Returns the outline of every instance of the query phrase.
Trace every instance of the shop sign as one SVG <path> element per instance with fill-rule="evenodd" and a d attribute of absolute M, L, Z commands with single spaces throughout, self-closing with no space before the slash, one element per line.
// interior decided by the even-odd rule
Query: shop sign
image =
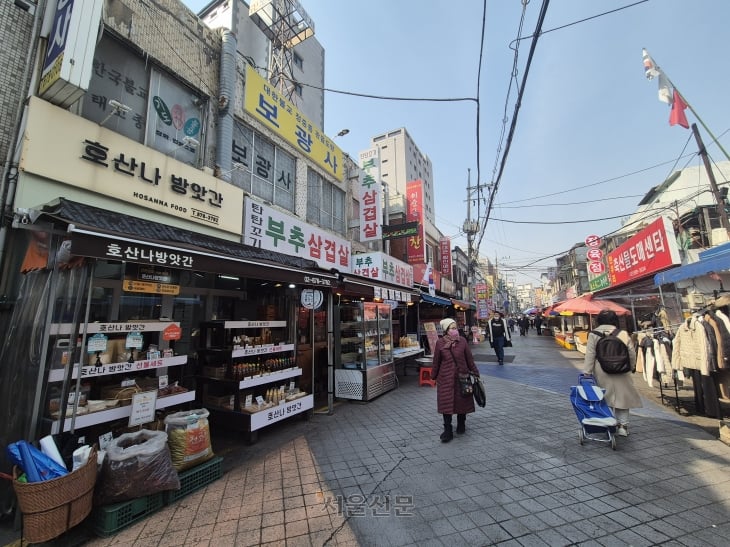
<path fill-rule="evenodd" d="M 406 219 L 410 222 L 418 222 L 418 227 L 417 234 L 408 238 L 407 243 L 407 260 L 409 264 L 425 263 L 426 259 L 425 250 L 425 243 L 423 203 L 423 182 L 421 179 L 406 182 Z"/>
<path fill-rule="evenodd" d="M 452 274 L 451 245 L 451 240 L 447 237 L 442 237 L 439 242 L 440 250 L 440 270 L 441 274 L 450 277 Z"/>
<path fill-rule="evenodd" d="M 253 67 L 246 65 L 246 74 L 244 110 L 259 122 L 291 144 L 294 148 L 314 162 L 339 181 L 343 181 L 343 153 L 325 133 L 308 119 L 282 94 L 269 82 L 260 76 Z"/>
<path fill-rule="evenodd" d="M 179 278 L 179 270 L 175 269 L 158 267 L 151 265 L 142 265 L 134 263 L 126 263 L 123 285 L 123 290 L 127 292 L 150 293 L 157 294 L 178 295 L 180 291 Z"/>
<path fill-rule="evenodd" d="M 402 224 L 386 225 L 382 227 L 382 240 L 388 240 L 397 239 L 410 237 L 418 235 L 419 222 L 407 222 Z"/>
<path fill-rule="evenodd" d="M 301 295 L 300 300 L 303 307 L 307 309 L 314 310 L 319 309 L 322 304 L 324 299 L 322 291 L 313 289 L 305 289 L 301 291 Z"/>
<path fill-rule="evenodd" d="M 488 290 L 486 284 L 481 283 L 476 285 L 475 289 L 476 299 L 477 315 L 478 319 L 488 319 L 489 314 L 488 305 Z"/>
<path fill-rule="evenodd" d="M 585 244 L 589 247 L 593 248 L 600 247 L 602 241 L 600 237 L 601 236 L 594 235 L 590 235 L 585 238 Z"/>
<path fill-rule="evenodd" d="M 184 163 L 175 160 L 148 147 L 48 103 L 36 97 L 30 97 L 29 102 L 28 122 L 25 134 L 26 140 L 21 159 L 22 170 L 143 208 L 151 213 L 166 215 L 240 235 L 243 212 L 243 190 Z M 64 138 L 57 138 L 60 131 Z"/>
<path fill-rule="evenodd" d="M 108 337 L 100 333 L 96 333 L 90 337 L 87 342 L 87 353 L 92 354 L 98 352 L 105 352 L 107 348 Z"/>
<path fill-rule="evenodd" d="M 359 157 L 361 172 L 357 182 L 358 187 L 357 191 L 358 199 L 360 230 L 360 241 L 364 242 L 382 239 L 382 206 L 381 202 L 382 186 L 380 175 L 380 160 L 378 148 L 373 148 L 359 153 Z"/>
<path fill-rule="evenodd" d="M 351 272 L 351 247 L 348 241 L 320 228 L 306 223 L 295 217 L 283 213 L 274 208 L 257 202 L 246 195 L 244 206 L 245 212 L 243 243 L 252 246 L 292 256 L 297 256 L 315 261 L 323 269 L 335 268 L 346 273 Z"/>
<path fill-rule="evenodd" d="M 53 22 L 48 38 L 48 45 L 42 69 L 38 92 L 41 97 L 53 103 L 66 107 L 77 101 L 87 89 L 92 72 L 94 51 L 98 37 L 103 3 L 96 0 L 56 0 Z"/>
<path fill-rule="evenodd" d="M 638 280 L 644 278 L 664 269 L 681 263 L 678 249 L 671 222 L 665 217 L 660 217 L 608 255 L 608 275 L 611 287 Z"/>
<path fill-rule="evenodd" d="M 352 274 L 401 286 L 409 289 L 413 287 L 414 270 L 412 266 L 392 257 L 384 252 L 379 252 L 364 253 L 353 255 L 352 260 Z"/>
<path fill-rule="evenodd" d="M 593 274 L 600 274 L 604 272 L 606 268 L 603 262 L 590 262 L 587 266 L 588 271 Z"/>
<path fill-rule="evenodd" d="M 589 280 L 589 287 L 592 292 L 607 288 L 610 286 L 608 278 L 608 274 L 609 273 L 605 272 Z"/>
<path fill-rule="evenodd" d="M 305 274 L 302 279 L 303 284 L 330 287 L 334 286 L 334 280 L 330 278 L 321 277 L 313 275 L 307 275 Z"/>
<path fill-rule="evenodd" d="M 107 364 L 100 366 L 84 366 L 81 370 L 81 374 L 83 378 L 97 377 L 101 376 L 110 375 L 128 372 L 136 372 L 156 369 L 168 366 L 170 363 L 163 358 L 157 358 L 155 359 L 149 359 L 130 362 L 123 362 Z"/>
<path fill-rule="evenodd" d="M 587 255 L 588 260 L 593 261 L 601 261 L 604 255 L 603 251 L 599 248 L 592 248 L 587 251 L 586 257 Z"/>

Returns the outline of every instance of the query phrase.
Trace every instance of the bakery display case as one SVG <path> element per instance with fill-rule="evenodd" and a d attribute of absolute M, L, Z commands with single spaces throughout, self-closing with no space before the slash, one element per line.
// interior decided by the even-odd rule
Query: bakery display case
<path fill-rule="evenodd" d="M 335 396 L 341 398 L 367 401 L 396 387 L 396 381 L 393 355 L 391 309 L 389 304 L 362 302 L 338 306 L 336 309 L 334 325 L 335 331 Z"/>

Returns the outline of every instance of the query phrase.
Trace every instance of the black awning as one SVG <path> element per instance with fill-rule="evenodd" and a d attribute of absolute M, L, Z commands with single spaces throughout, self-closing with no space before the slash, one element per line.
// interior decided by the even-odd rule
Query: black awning
<path fill-rule="evenodd" d="M 326 287 L 336 286 L 337 276 L 319 270 L 316 262 L 308 259 L 286 255 L 139 218 L 83 204 L 61 198 L 57 203 L 46 205 L 41 210 L 43 214 L 67 224 L 71 240 L 71 253 L 75 255 L 145 264 L 160 265 L 187 270 L 200 271 L 261 278 Z"/>

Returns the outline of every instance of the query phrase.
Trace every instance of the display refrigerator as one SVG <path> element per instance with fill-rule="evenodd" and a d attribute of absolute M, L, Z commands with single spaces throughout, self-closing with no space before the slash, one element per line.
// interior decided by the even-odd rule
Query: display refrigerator
<path fill-rule="evenodd" d="M 391 309 L 389 304 L 362 302 L 337 306 L 334 316 L 335 393 L 336 398 L 368 401 L 396 387 L 397 383 L 393 355 Z"/>

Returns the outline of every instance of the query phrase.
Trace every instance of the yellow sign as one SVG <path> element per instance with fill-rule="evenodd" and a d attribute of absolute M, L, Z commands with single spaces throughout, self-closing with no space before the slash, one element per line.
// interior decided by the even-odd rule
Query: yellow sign
<path fill-rule="evenodd" d="M 283 138 L 298 150 L 307 156 L 339 181 L 343 181 L 343 153 L 325 133 L 310 121 L 269 82 L 260 76 L 251 66 L 247 66 L 245 92 L 245 110 L 264 125 Z"/>
<path fill-rule="evenodd" d="M 125 280 L 123 284 L 123 290 L 127 292 L 150 293 L 155 294 L 174 295 L 178 295 L 180 291 L 180 286 L 176 285 L 160 283 L 138 281 L 134 280 Z"/>
<path fill-rule="evenodd" d="M 20 166 L 21 170 L 121 201 L 127 202 L 146 209 L 238 235 L 242 234 L 243 202 L 243 190 L 233 185 L 139 143 L 35 97 L 31 97 Z"/>

